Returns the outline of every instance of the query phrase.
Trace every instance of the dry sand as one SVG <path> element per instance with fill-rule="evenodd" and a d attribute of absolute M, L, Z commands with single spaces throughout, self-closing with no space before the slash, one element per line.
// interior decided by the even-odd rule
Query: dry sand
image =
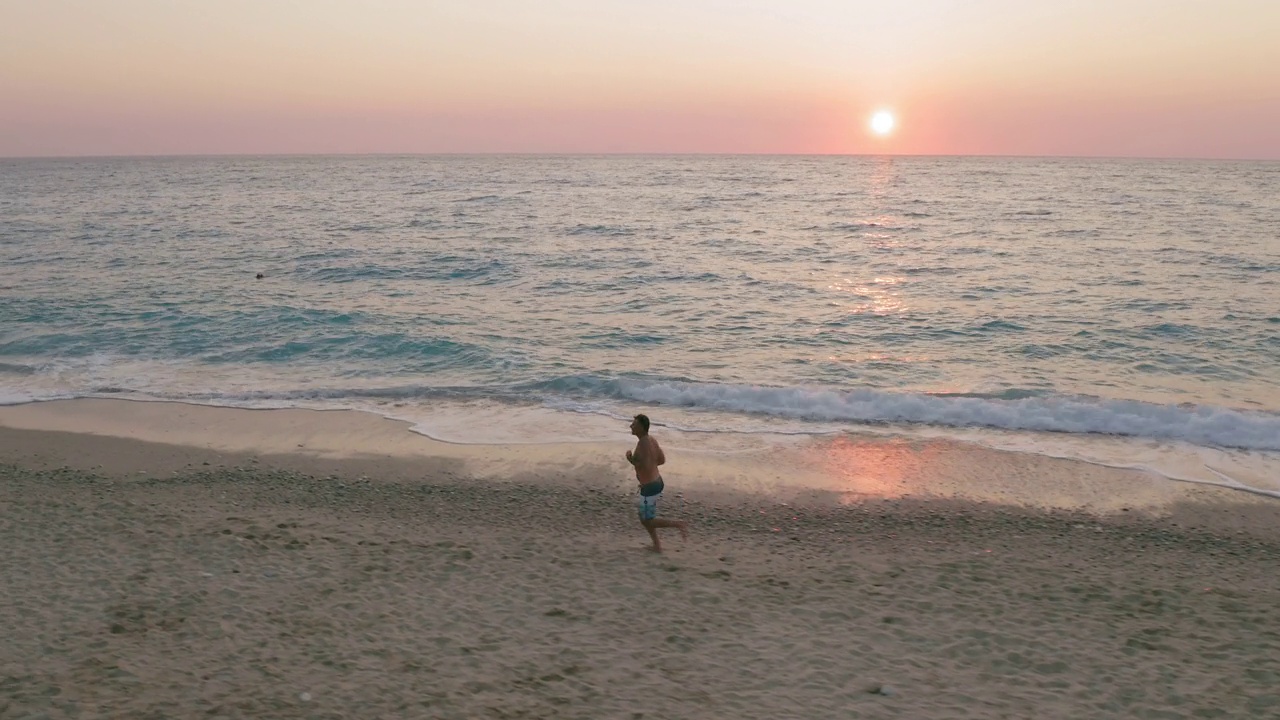
<path fill-rule="evenodd" d="M 475 478 L 478 463 L 518 462 L 493 449 L 403 449 L 356 414 L 219 412 L 118 403 L 5 407 L 0 414 L 0 595 L 0 717 L 560 718 L 1280 718 L 1280 505 L 1208 488 L 1185 488 L 1159 509 L 1097 514 L 945 499 L 833 503 L 831 493 L 793 493 L 787 505 L 765 495 L 692 485 L 665 508 L 696 523 L 688 544 L 670 536 L 664 556 L 647 553 L 621 470 L 603 475 L 568 448 L 532 450 L 538 461 L 501 481 Z M 991 473 L 1036 461 L 990 452 L 985 461 Z M 262 439 L 260 448 L 223 441 L 237 430 Z M 208 422 L 199 443 L 184 433 L 202 417 Z M 1046 461 L 1045 473 L 1076 466 Z"/>

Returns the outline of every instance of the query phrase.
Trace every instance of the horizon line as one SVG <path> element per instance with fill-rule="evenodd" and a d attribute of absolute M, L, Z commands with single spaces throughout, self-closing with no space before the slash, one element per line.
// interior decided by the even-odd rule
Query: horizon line
<path fill-rule="evenodd" d="M 752 157 L 837 158 L 971 159 L 1086 160 L 1200 161 L 1205 162 L 1250 162 L 1269 163 L 1280 162 L 1280 157 L 1225 157 L 1189 156 L 1009 154 L 866 153 L 707 152 L 565 152 L 513 151 L 462 151 L 406 152 L 378 151 L 374 152 L 268 152 L 102 154 L 0 155 L 0 161 L 25 160 L 185 159 L 246 158 L 297 158 L 416 157 Z"/>

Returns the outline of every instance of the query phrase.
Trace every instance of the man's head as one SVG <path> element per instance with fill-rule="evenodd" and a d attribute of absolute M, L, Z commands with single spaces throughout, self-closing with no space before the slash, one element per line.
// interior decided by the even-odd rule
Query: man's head
<path fill-rule="evenodd" d="M 644 414 L 636 414 L 630 426 L 632 434 L 638 437 L 643 437 L 648 433 L 650 425 L 650 419 Z"/>

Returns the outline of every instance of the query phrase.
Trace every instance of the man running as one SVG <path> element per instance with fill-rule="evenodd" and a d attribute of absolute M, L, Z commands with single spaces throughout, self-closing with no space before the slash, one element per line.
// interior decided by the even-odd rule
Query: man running
<path fill-rule="evenodd" d="M 688 540 L 687 523 L 683 521 L 663 520 L 657 519 L 657 506 L 665 485 L 657 467 L 665 463 L 665 456 L 656 439 L 649 435 L 650 420 L 645 414 L 636 414 L 630 426 L 631 433 L 639 438 L 634 451 L 630 450 L 626 452 L 626 460 L 634 466 L 639 488 L 639 516 L 641 523 L 647 530 L 653 542 L 652 551 L 661 553 L 661 545 L 656 531 L 660 528 L 677 528 L 682 538 Z"/>

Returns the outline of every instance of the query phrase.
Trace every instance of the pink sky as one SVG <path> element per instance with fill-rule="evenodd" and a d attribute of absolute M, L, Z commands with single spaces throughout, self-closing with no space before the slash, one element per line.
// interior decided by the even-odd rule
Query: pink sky
<path fill-rule="evenodd" d="M 0 156 L 252 153 L 596 152 L 1002 154 L 1280 159 L 1280 3 L 1273 0 L 1077 0 L 1057 4 L 1006 0 L 914 0 L 895 3 L 854 0 L 645 0 L 471 0 L 467 2 L 228 0 L 213 3 L 194 0 L 0 0 Z M 879 108 L 895 112 L 899 125 L 889 137 L 873 137 L 867 119 Z"/>

